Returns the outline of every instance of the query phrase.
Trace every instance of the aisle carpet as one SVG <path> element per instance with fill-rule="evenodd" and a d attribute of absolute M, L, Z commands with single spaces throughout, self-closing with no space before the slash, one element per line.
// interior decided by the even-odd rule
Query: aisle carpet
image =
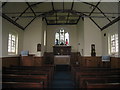
<path fill-rule="evenodd" d="M 64 67 L 63 69 L 63 65 L 60 70 L 60 67 L 57 69 L 56 70 L 54 73 L 54 79 L 53 79 L 51 88 L 55 90 L 62 90 L 65 89 L 63 90 L 69 89 L 70 90 L 74 90 L 74 83 L 72 75 L 68 68 L 66 68 Z"/>

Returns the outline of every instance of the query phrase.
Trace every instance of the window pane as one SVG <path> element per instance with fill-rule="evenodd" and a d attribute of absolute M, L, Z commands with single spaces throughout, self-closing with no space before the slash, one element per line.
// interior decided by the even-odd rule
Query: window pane
<path fill-rule="evenodd" d="M 64 30 L 60 30 L 60 44 L 64 44 L 65 43 L 64 38 Z"/>
<path fill-rule="evenodd" d="M 114 34 L 116 35 L 111 35 L 111 53 L 117 53 L 118 51 L 118 34 Z"/>
<path fill-rule="evenodd" d="M 55 45 L 57 41 L 60 45 L 62 45 L 66 44 L 66 38 L 69 44 L 69 33 L 67 32 L 64 31 L 66 30 L 62 29 L 58 32 L 56 32 L 55 37 Z"/>
<path fill-rule="evenodd" d="M 12 40 L 16 41 L 15 40 L 15 36 L 13 35 L 12 35 Z"/>
<path fill-rule="evenodd" d="M 11 41 L 11 36 L 13 35 L 9 34 L 9 38 Z"/>
<path fill-rule="evenodd" d="M 69 32 L 65 33 L 65 39 L 68 43 L 69 45 L 69 33 L 67 33 Z"/>
<path fill-rule="evenodd" d="M 9 54 L 16 54 L 16 48 L 17 50 L 16 45 L 16 41 L 17 35 L 9 34 L 8 41 L 8 50 Z"/>
<path fill-rule="evenodd" d="M 58 45 L 59 43 L 59 35 L 58 31 L 55 35 L 55 44 Z"/>

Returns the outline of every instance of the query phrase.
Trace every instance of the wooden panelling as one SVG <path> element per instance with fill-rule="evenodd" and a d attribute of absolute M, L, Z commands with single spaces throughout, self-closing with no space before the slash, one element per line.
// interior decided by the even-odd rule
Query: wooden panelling
<path fill-rule="evenodd" d="M 5 67 L 9 67 L 13 65 L 15 66 L 19 66 L 20 64 L 20 57 L 19 56 L 17 57 L 3 57 L 2 60 L 2 66 Z"/>
<path fill-rule="evenodd" d="M 78 60 L 80 63 L 80 67 L 110 67 L 110 62 L 102 62 L 102 60 L 101 56 L 97 56 L 95 57 L 79 57 L 79 60 Z"/>
<path fill-rule="evenodd" d="M 54 62 L 54 57 L 53 52 L 45 52 L 44 55 L 44 59 L 43 63 L 48 64 L 53 64 Z"/>
<path fill-rule="evenodd" d="M 34 64 L 34 60 L 33 56 L 21 56 L 21 65 L 24 66 L 33 66 Z"/>
<path fill-rule="evenodd" d="M 43 61 L 43 57 L 34 57 L 34 66 L 42 66 L 44 64 Z"/>
<path fill-rule="evenodd" d="M 29 56 L 22 56 L 21 59 L 21 65 L 24 66 L 41 66 L 43 63 L 43 57 Z"/>
<path fill-rule="evenodd" d="M 120 58 L 115 57 L 117 58 L 114 57 L 111 57 L 111 68 L 120 68 Z"/>
<path fill-rule="evenodd" d="M 35 57 L 31 56 L 27 57 L 29 56 L 19 57 L 20 56 L 16 57 L 4 57 L 0 59 L 1 61 L 2 59 L 2 67 L 6 67 L 15 66 L 21 66 L 19 65 L 28 66 L 41 66 L 43 63 L 43 57 Z M 23 62 L 23 60 L 24 60 L 24 61 Z"/>
<path fill-rule="evenodd" d="M 79 52 L 71 52 L 71 64 L 74 64 L 79 60 L 80 54 Z"/>
<path fill-rule="evenodd" d="M 100 61 L 101 57 L 84 57 L 82 58 L 83 66 L 84 67 L 100 67 Z"/>

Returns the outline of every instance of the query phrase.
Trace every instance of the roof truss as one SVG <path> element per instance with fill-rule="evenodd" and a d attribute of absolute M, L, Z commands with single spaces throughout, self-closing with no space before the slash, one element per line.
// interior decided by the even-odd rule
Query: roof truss
<path fill-rule="evenodd" d="M 5 12 L 7 13 L 2 13 L 2 17 L 6 19 L 10 22 L 12 23 L 23 30 L 27 28 L 35 19 L 37 17 L 43 17 L 48 25 L 74 25 L 78 23 L 80 19 L 80 18 L 84 18 L 86 17 L 90 18 L 93 23 L 101 30 L 103 30 L 108 27 L 120 20 L 120 17 L 119 16 L 113 20 L 109 19 L 111 18 L 106 15 L 106 14 L 110 14 L 111 13 L 104 12 L 99 8 L 100 2 L 97 2 L 96 5 L 95 5 L 91 3 L 85 2 L 80 2 L 84 4 L 84 5 L 93 6 L 92 10 L 89 12 L 81 12 L 73 9 L 75 4 L 73 0 L 73 2 L 71 2 L 71 5 L 69 9 L 66 9 L 65 6 L 66 6 L 65 2 L 59 2 L 62 3 L 62 9 L 56 9 L 54 2 L 51 2 L 51 10 L 46 12 L 40 11 L 36 11 L 35 7 L 37 7 L 45 3 L 43 2 L 37 2 L 33 4 L 31 4 L 28 2 L 23 2 L 26 3 L 27 7 L 27 8 L 24 9 L 23 12 L 15 12 L 13 13 L 11 12 L 14 16 L 12 16 L 17 18 L 14 20 L 9 16 L 10 13 Z M 109 23 L 102 27 L 92 18 L 96 18 L 95 17 L 91 15 L 94 13 L 95 14 L 99 14 L 103 15 L 103 18 L 106 18 L 109 22 Z M 27 26 L 23 26 L 18 23 L 18 21 L 22 18 L 33 18 L 25 25 Z M 2 6 L 4 9 L 5 5 L 6 7 L 8 2 L 3 2 Z M 29 15 L 24 15 L 27 14 L 31 14 L 32 12 L 33 16 Z M 96 8 L 99 12 L 95 12 Z M 28 12 L 28 10 L 31 10 L 31 12 Z M 17 15 L 19 16 L 15 16 L 15 13 Z M 117 13 L 118 15 L 120 14 L 118 13 Z"/>

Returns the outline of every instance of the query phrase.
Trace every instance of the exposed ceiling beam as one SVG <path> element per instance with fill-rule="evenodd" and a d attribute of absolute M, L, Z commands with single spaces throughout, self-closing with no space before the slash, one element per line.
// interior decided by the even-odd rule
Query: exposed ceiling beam
<path fill-rule="evenodd" d="M 69 17 L 74 17 L 74 18 L 78 18 L 79 16 L 84 18 L 88 18 L 91 17 L 91 18 L 105 18 L 104 16 L 88 16 L 88 15 L 84 15 L 84 14 L 83 15 L 76 15 L 74 16 L 74 15 L 71 15 Z M 22 16 L 18 18 L 34 18 L 34 17 L 43 17 L 43 15 L 39 16 L 38 14 L 37 16 Z M 46 15 L 46 17 L 56 17 L 56 15 L 53 15 L 52 16 L 48 14 L 48 15 Z M 15 18 L 19 16 L 11 16 L 11 18 Z M 63 17 L 62 15 L 57 15 L 57 17 Z M 113 18 L 112 16 L 108 16 L 109 18 Z M 64 17 L 67 17 L 67 15 L 64 15 Z M 57 13 L 57 12 L 56 12 Z M 114 18 L 115 18 L 115 17 Z"/>
<path fill-rule="evenodd" d="M 12 12 L 10 13 L 4 12 L 4 14 L 21 14 L 23 12 Z M 118 14 L 116 15 L 120 14 L 120 13 L 114 13 L 108 12 L 104 12 L 104 14 L 113 14 L 111 15 L 116 14 Z M 101 12 L 92 12 L 95 14 L 101 14 Z M 31 14 L 33 12 L 26 12 L 26 14 Z M 37 13 L 41 13 L 39 14 L 43 13 L 47 13 L 45 12 L 34 12 Z M 89 14 L 91 12 L 80 12 L 83 13 L 88 13 Z M 63 9 L 62 11 L 64 11 Z M 65 11 L 66 11 L 66 10 L 65 9 Z"/>
<path fill-rule="evenodd" d="M 97 7 L 97 8 L 101 13 L 102 14 L 111 22 L 111 20 L 106 16 L 104 12 L 103 13 L 101 9 Z M 94 7 L 96 6 L 92 4 L 87 2 L 82 2 L 84 3 L 92 6 Z"/>
<path fill-rule="evenodd" d="M 30 7 L 28 7 L 16 18 L 15 23 L 19 18 L 20 17 L 30 8 Z M 41 3 L 42 3 L 44 2 L 40 2 L 38 3 L 33 4 L 30 6 L 32 7 Z"/>
<path fill-rule="evenodd" d="M 78 23 L 81 17 L 80 15 L 79 18 L 78 18 L 76 23 Z"/>
<path fill-rule="evenodd" d="M 16 18 L 15 23 L 19 18 L 20 17 L 30 8 L 28 7 Z"/>
<path fill-rule="evenodd" d="M 71 10 L 72 11 L 74 4 L 74 0 L 73 1 L 71 7 L 70 11 Z M 70 13 L 68 13 L 67 19 L 66 23 L 68 23 L 68 20 Z"/>
<path fill-rule="evenodd" d="M 76 23 L 63 23 L 51 24 L 48 23 L 48 25 L 76 25 Z"/>
<path fill-rule="evenodd" d="M 93 13 L 100 3 L 101 2 L 98 2 L 89 14 L 89 16 L 91 16 L 92 12 Z M 101 27 L 90 17 L 90 18 L 95 25 L 101 30 Z"/>
<path fill-rule="evenodd" d="M 79 19 L 69 19 L 72 20 L 76 20 L 77 21 Z M 61 21 L 65 21 L 67 19 L 63 20 L 58 20 Z M 50 20 L 47 21 L 54 21 L 52 20 L 48 19 Z"/>
<path fill-rule="evenodd" d="M 19 28 L 23 30 L 25 29 L 20 25 L 14 21 L 6 15 L 3 13 L 2 12 L 2 17 L 10 22 L 15 25 Z"/>
<path fill-rule="evenodd" d="M 93 6 L 94 7 L 96 6 L 92 4 L 87 2 L 82 2 L 82 3 Z"/>
<path fill-rule="evenodd" d="M 97 7 L 97 9 L 108 19 L 111 23 L 111 20 L 106 16 L 104 12 L 103 13 L 101 9 Z"/>
<path fill-rule="evenodd" d="M 63 2 L 63 11 L 64 9 L 64 0 Z"/>
<path fill-rule="evenodd" d="M 25 29 L 34 21 L 36 17 L 35 17 L 25 26 L 24 30 Z"/>
<path fill-rule="evenodd" d="M 26 3 L 31 10 L 34 15 L 35 17 L 36 15 L 36 14 L 29 3 L 27 1 Z"/>
<path fill-rule="evenodd" d="M 6 2 L 5 1 L 2 5 L 2 8 L 8 3 Z"/>
<path fill-rule="evenodd" d="M 54 4 L 55 3 L 51 2 L 53 12 L 55 9 L 54 8 Z"/>
<path fill-rule="evenodd" d="M 100 3 L 99 1 L 89 14 L 90 17 L 92 13 L 93 13 Z"/>
<path fill-rule="evenodd" d="M 45 20 L 48 26 L 48 22 L 45 16 Z"/>
<path fill-rule="evenodd" d="M 100 29 L 103 30 L 107 28 L 113 24 L 120 20 L 120 16 L 118 16 L 118 17 L 106 25 L 102 28 Z"/>
<path fill-rule="evenodd" d="M 57 11 L 56 13 L 56 24 L 57 22 Z"/>
<path fill-rule="evenodd" d="M 37 2 L 39 3 L 32 4 L 31 7 L 35 6 L 39 4 L 43 3 L 45 2 Z"/>
<path fill-rule="evenodd" d="M 96 26 L 101 30 L 101 27 L 90 17 L 89 17 Z"/>

